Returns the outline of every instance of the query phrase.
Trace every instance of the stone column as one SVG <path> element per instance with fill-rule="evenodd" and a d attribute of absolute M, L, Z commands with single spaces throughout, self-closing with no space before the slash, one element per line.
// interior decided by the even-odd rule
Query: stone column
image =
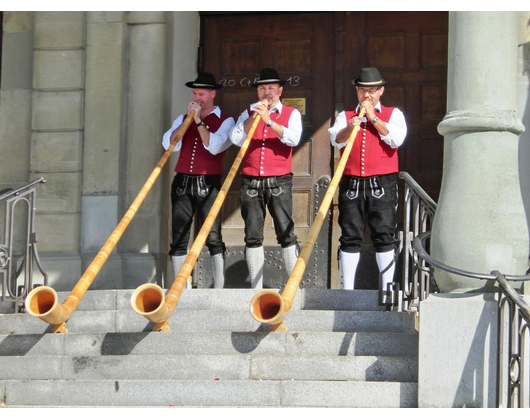
<path fill-rule="evenodd" d="M 136 197 L 163 154 L 161 140 L 164 130 L 164 105 L 166 54 L 166 29 L 164 12 L 129 12 L 128 18 L 130 43 L 128 67 L 126 140 L 124 154 L 124 189 L 122 199 L 122 209 L 124 213 Z M 161 202 L 160 179 L 153 186 L 122 238 L 119 248 L 124 262 L 125 287 L 133 289 L 144 282 L 161 282 L 161 271 L 159 265 L 161 213 Z"/>
<path fill-rule="evenodd" d="M 507 274 L 524 274 L 527 268 L 529 247 L 527 223 L 522 202 L 518 163 L 518 136 L 524 129 L 516 113 L 517 83 L 517 12 L 451 12 L 449 22 L 448 113 L 437 129 L 444 137 L 444 166 L 441 192 L 432 231 L 431 250 L 435 258 L 451 266 L 472 272 L 489 273 L 495 269 Z M 491 284 L 435 270 L 435 278 L 442 292 L 478 290 L 485 291 L 493 289 Z"/>
<path fill-rule="evenodd" d="M 85 128 L 83 163 L 81 249 L 83 260 L 83 271 L 88 267 L 118 224 L 120 212 L 119 201 L 122 185 L 122 155 L 125 137 L 124 120 L 124 105 L 125 101 L 124 88 L 124 65 L 126 53 L 126 12 L 87 11 L 85 112 L 84 116 Z M 90 289 L 123 289 L 122 263 L 116 247 L 105 263 Z"/>
<path fill-rule="evenodd" d="M 528 24 L 530 21 L 530 11 L 521 11 L 517 13 L 519 17 L 518 58 L 519 58 L 517 99 L 518 103 L 518 115 L 526 129 L 524 133 L 519 136 L 519 172 L 521 183 L 521 189 L 525 211 L 527 216 L 527 222 L 530 228 L 530 165 L 527 163 L 530 162 L 530 27 Z M 524 293 L 530 296 L 530 282 L 524 282 Z"/>
<path fill-rule="evenodd" d="M 35 12 L 34 29 L 32 127 L 32 150 L 30 167 L 31 179 L 42 175 L 48 182 L 38 189 L 36 225 L 39 249 L 45 270 L 49 275 L 49 285 L 58 290 L 71 290 L 81 275 L 81 261 L 79 253 L 80 233 L 83 126 L 84 85 L 85 12 Z M 35 271 L 37 283 L 39 273 Z"/>

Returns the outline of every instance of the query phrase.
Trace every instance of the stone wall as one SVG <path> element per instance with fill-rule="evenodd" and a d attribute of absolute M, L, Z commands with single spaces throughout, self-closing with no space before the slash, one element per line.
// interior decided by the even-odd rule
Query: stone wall
<path fill-rule="evenodd" d="M 175 116 L 172 111 L 173 101 L 172 80 L 181 69 L 173 69 L 174 32 L 185 33 L 172 23 L 179 18 L 190 37 L 178 62 L 186 62 L 184 77 L 189 81 L 195 77 L 199 27 L 198 12 L 4 12 L 1 91 L 0 96 L 0 189 L 18 187 L 41 176 L 48 181 L 37 186 L 36 225 L 39 252 L 51 286 L 58 290 L 71 290 L 118 224 L 162 156 L 161 137 Z M 168 163 L 92 285 L 91 289 L 110 288 L 133 288 L 145 282 L 163 282 L 166 265 L 168 242 L 168 190 L 174 160 Z M 35 273 L 35 283 L 43 282 L 40 274 Z"/>

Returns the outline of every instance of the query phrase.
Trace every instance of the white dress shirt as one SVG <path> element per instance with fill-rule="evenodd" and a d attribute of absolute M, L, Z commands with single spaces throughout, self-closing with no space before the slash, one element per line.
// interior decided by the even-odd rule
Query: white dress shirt
<path fill-rule="evenodd" d="M 289 146 L 294 147 L 298 145 L 300 141 L 302 132 L 302 120 L 300 112 L 295 108 L 289 117 L 288 127 L 283 126 L 283 137 L 279 139 L 283 143 Z M 244 110 L 238 119 L 237 122 L 230 132 L 230 139 L 232 143 L 240 147 L 241 147 L 248 134 L 244 130 L 244 123 L 249 117 L 248 110 Z M 273 112 L 278 112 L 280 115 L 283 108 L 281 101 L 277 101 L 279 102 L 269 110 L 269 115 Z M 256 105 L 260 104 L 260 102 L 255 102 L 250 107 L 252 111 Z"/>
<path fill-rule="evenodd" d="M 385 136 L 379 134 L 381 139 L 392 148 L 397 148 L 403 144 L 407 133 L 407 128 L 404 116 L 402 112 L 398 108 L 394 108 L 390 118 L 389 122 L 384 122 L 388 130 L 388 134 Z M 348 123 L 346 116 L 345 111 L 341 111 L 336 118 L 334 125 L 330 128 L 328 130 L 331 136 L 331 144 L 339 148 L 340 149 L 346 146 L 348 142 L 337 143 L 336 138 L 339 132 L 346 127 L 347 127 Z M 374 108 L 380 112 L 381 112 L 381 105 L 379 101 Z M 361 105 L 357 105 L 356 112 L 358 113 Z"/>
<path fill-rule="evenodd" d="M 234 119 L 230 117 L 224 121 L 216 132 L 210 132 L 209 146 L 206 146 L 203 142 L 203 147 L 213 155 L 219 154 L 227 149 L 232 145 L 229 138 L 230 131 L 234 125 Z M 163 136 L 162 146 L 167 150 L 171 143 L 170 139 L 172 134 L 182 123 L 184 119 L 184 114 L 181 115 L 175 119 L 172 126 Z M 220 107 L 216 106 L 209 115 L 213 113 L 219 118 L 221 115 Z M 175 152 L 180 151 L 183 143 L 180 141 L 173 150 Z"/>

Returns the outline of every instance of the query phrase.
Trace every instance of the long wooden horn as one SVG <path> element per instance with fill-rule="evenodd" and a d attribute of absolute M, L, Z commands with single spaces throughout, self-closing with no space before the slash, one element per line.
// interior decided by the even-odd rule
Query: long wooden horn
<path fill-rule="evenodd" d="M 262 323 L 270 325 L 270 330 L 274 330 L 287 331 L 283 322 L 291 308 L 302 277 L 309 260 L 320 230 L 325 219 L 338 185 L 343 173 L 357 134 L 360 128 L 359 124 L 353 129 L 325 196 L 292 272 L 284 289 L 281 295 L 277 292 L 272 290 L 263 290 L 257 293 L 252 299 L 250 303 L 250 312 L 254 319 Z M 366 109 L 362 107 L 358 117 L 363 117 Z"/>
<path fill-rule="evenodd" d="M 131 303 L 132 307 L 138 314 L 142 315 L 155 324 L 153 331 L 171 331 L 168 323 L 179 300 L 185 285 L 193 269 L 199 254 L 203 247 L 209 233 L 224 201 L 228 191 L 234 179 L 255 131 L 260 120 L 259 114 L 253 113 L 255 119 L 239 152 L 235 159 L 229 172 L 208 215 L 203 224 L 185 260 L 183 265 L 174 281 L 172 286 L 166 295 L 161 287 L 155 284 L 147 283 L 138 287 L 133 294 L 131 298 Z"/>
<path fill-rule="evenodd" d="M 124 216 L 99 252 L 94 260 L 86 270 L 70 294 L 61 305 L 58 301 L 57 294 L 54 289 L 48 286 L 41 286 L 34 289 L 29 293 L 25 301 L 26 308 L 29 313 L 54 326 L 51 332 L 68 332 L 65 326 L 66 321 L 68 320 L 97 275 L 138 210 L 149 192 L 175 147 L 182 138 L 193 119 L 195 111 L 191 111 L 174 135 L 170 145 L 162 157 Z"/>

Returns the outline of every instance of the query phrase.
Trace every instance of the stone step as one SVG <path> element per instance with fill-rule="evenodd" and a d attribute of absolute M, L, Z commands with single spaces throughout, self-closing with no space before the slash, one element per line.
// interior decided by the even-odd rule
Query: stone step
<path fill-rule="evenodd" d="M 386 312 L 315 310 L 291 310 L 284 323 L 290 332 L 301 331 L 386 332 L 403 332 L 410 333 L 414 332 L 414 313 Z M 242 332 L 268 331 L 268 327 L 254 320 L 248 310 L 192 309 L 186 309 L 178 307 L 168 323 L 172 331 L 207 332 L 223 331 Z M 142 332 L 152 331 L 153 325 L 146 318 L 129 309 L 123 310 L 89 311 L 75 311 L 67 323 L 68 332 L 81 334 L 111 332 Z M 51 326 L 39 319 L 28 314 L 2 314 L 0 318 L 0 334 L 42 334 L 51 330 Z"/>
<path fill-rule="evenodd" d="M 0 368 L 0 380 L 150 380 L 313 380 L 318 381 L 333 380 L 403 382 L 417 382 L 417 358 L 376 356 L 324 356 L 204 355 L 158 355 L 144 356 L 128 355 L 121 356 L 3 356 Z"/>
<path fill-rule="evenodd" d="M 411 382 L 347 381 L 241 380 L 210 380 L 193 381 L 179 380 L 28 380 L 0 380 L 0 397 L 7 407 L 47 406 L 52 407 L 80 407 L 84 406 L 125 407 L 168 407 L 172 406 L 185 407 L 338 407 L 365 408 L 408 408 L 417 407 L 417 384 Z"/>
<path fill-rule="evenodd" d="M 418 357 L 418 334 L 414 333 L 326 332 L 262 333 L 232 332 L 159 332 L 155 333 L 139 332 L 141 333 L 62 334 L 0 335 L 0 356 L 75 356 L 158 355 L 233 355 L 250 354 L 254 355 L 287 356 L 315 355 L 326 356 L 387 356 Z"/>
<path fill-rule="evenodd" d="M 383 309 L 377 305 L 377 291 L 369 290 L 358 290 L 354 291 L 321 289 L 300 289 L 295 296 L 291 311 L 302 309 L 311 310 L 378 311 Z M 176 308 L 183 309 L 226 309 L 230 310 L 237 309 L 248 310 L 250 301 L 258 291 L 250 289 L 184 289 Z M 127 310 L 131 308 L 130 299 L 135 290 L 88 290 L 75 311 Z M 0 302 L 0 314 L 13 314 L 12 304 L 7 302 Z M 62 304 L 70 292 L 57 292 L 59 301 Z"/>
<path fill-rule="evenodd" d="M 67 323 L 69 334 L 46 334 L 53 327 L 26 313 L 3 313 L 0 317 L 0 397 L 7 407 L 68 407 L 99 406 L 140 407 L 144 406 L 215 407 L 417 407 L 418 335 L 415 329 L 415 314 L 382 311 L 377 304 L 377 292 L 312 289 L 300 290 L 285 321 L 288 332 L 268 332 L 268 327 L 254 320 L 249 311 L 249 302 L 255 294 L 255 290 L 235 289 L 215 290 L 193 289 L 184 291 L 169 323 L 172 332 L 152 332 L 153 324 L 132 310 L 129 300 L 134 290 L 89 291 Z M 59 293 L 59 301 L 63 302 L 69 293 Z"/>
<path fill-rule="evenodd" d="M 347 331 L 412 332 L 414 328 L 414 314 L 383 311 L 377 304 L 377 291 L 353 291 L 310 289 L 302 289 L 297 295 L 285 323 L 289 331 Z M 170 326 L 173 331 L 200 331 L 204 332 L 221 331 L 242 332 L 266 330 L 264 325 L 254 320 L 250 314 L 249 303 L 256 292 L 243 289 L 223 290 L 191 289 L 184 291 L 170 321 Z M 130 304 L 131 290 L 89 291 L 67 323 L 68 331 L 74 333 L 131 332 L 151 331 L 153 326 L 147 319 L 133 311 Z M 25 313 L 0 315 L 0 334 L 42 334 L 51 330 L 50 326 L 37 318 Z M 67 293 L 59 299 L 65 298 Z"/>

